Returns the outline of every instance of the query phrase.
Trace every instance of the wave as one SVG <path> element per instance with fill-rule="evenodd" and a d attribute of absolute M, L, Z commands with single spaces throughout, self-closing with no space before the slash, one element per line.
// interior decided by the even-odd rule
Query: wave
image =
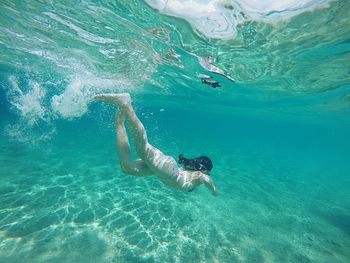
<path fill-rule="evenodd" d="M 225 112 L 250 109 L 267 110 L 277 106 L 284 112 L 287 104 L 280 103 L 286 97 L 291 99 L 294 108 L 287 111 L 295 111 L 344 110 L 350 109 L 349 98 L 350 32 L 349 1 L 296 1 L 281 2 L 199 0 L 185 1 L 136 1 L 100 2 L 84 1 L 74 5 L 57 3 L 50 5 L 39 3 L 18 4 L 14 1 L 3 0 L 0 5 L 0 83 L 12 112 L 18 117 L 6 130 L 11 137 L 30 138 L 27 131 L 38 129 L 38 133 L 43 135 L 41 127 L 45 127 L 46 134 L 51 134 L 58 119 L 73 120 L 86 114 L 93 95 L 100 92 L 129 92 L 167 105 L 182 105 L 184 101 L 202 108 L 218 111 L 225 108 Z M 192 26 L 185 22 L 182 17 L 191 22 Z"/>
<path fill-rule="evenodd" d="M 186 20 L 197 30 L 205 36 L 209 38 L 228 39 L 237 36 L 237 26 L 249 20 L 262 21 L 269 23 L 274 23 L 317 8 L 323 8 L 328 7 L 329 0 L 306 0 L 302 1 L 298 0 L 280 1 L 238 0 L 193 0 L 189 1 L 177 0 L 145 0 L 150 6 L 156 9 L 163 14 L 179 17 Z"/>

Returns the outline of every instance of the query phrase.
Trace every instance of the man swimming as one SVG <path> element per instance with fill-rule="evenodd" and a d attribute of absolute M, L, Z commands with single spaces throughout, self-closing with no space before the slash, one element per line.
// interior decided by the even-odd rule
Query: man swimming
<path fill-rule="evenodd" d="M 117 151 L 119 156 L 120 164 L 122 171 L 127 174 L 137 176 L 144 176 L 155 175 L 166 185 L 170 187 L 179 189 L 187 192 L 191 191 L 199 185 L 204 184 L 211 190 L 213 195 L 217 196 L 218 192 L 214 184 L 209 175 L 209 173 L 212 168 L 212 164 L 209 158 L 204 156 L 194 159 L 187 159 L 180 155 L 179 158 L 179 163 L 183 164 L 184 168 L 178 168 L 175 159 L 162 153 L 160 150 L 149 144 L 145 128 L 137 116 L 131 104 L 131 99 L 129 93 L 122 93 L 120 94 L 104 94 L 96 95 L 94 99 L 100 100 L 114 105 L 120 109 L 116 114 Z M 126 121 L 135 143 L 136 151 L 140 159 L 132 161 L 130 145 L 125 125 Z"/>

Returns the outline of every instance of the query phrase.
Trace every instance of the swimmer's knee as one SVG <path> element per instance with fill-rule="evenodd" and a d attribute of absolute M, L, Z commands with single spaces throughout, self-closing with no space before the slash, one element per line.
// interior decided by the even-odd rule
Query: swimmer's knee
<path fill-rule="evenodd" d="M 127 168 L 129 167 L 121 166 L 121 169 L 124 174 L 129 174 L 130 172 L 131 171 Z"/>
<path fill-rule="evenodd" d="M 132 161 L 124 163 L 126 162 L 121 163 L 121 169 L 124 174 L 135 176 L 144 175 L 145 173 L 145 169 L 136 162 L 138 161 Z"/>
<path fill-rule="evenodd" d="M 126 174 L 132 175 L 134 174 L 134 170 L 128 162 L 121 162 L 120 164 L 122 172 Z"/>

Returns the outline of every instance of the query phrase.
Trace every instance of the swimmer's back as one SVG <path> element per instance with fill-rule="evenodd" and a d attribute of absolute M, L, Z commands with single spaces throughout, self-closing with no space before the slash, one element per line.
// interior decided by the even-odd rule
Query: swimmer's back
<path fill-rule="evenodd" d="M 173 157 L 163 154 L 160 150 L 149 144 L 147 146 L 147 159 L 144 160 L 149 167 L 157 176 L 162 177 L 171 177 L 175 178 L 177 177 L 179 172 L 178 169 L 176 160 Z"/>

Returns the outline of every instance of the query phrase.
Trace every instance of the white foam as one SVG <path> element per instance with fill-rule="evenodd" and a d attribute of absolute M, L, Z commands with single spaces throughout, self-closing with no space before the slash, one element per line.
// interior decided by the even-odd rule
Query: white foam
<path fill-rule="evenodd" d="M 331 0 L 297 0 L 279 1 L 271 0 L 267 1 L 253 0 L 165 0 L 145 0 L 150 6 L 165 14 L 182 18 L 186 20 L 197 30 L 209 38 L 233 38 L 236 34 L 236 28 L 238 24 L 250 19 L 260 21 L 271 23 L 286 19 L 299 14 L 303 12 L 312 10 L 316 8 L 326 7 Z"/>
<path fill-rule="evenodd" d="M 46 111 L 43 105 L 43 99 L 45 98 L 46 92 L 38 83 L 33 81 L 29 81 L 29 90 L 26 92 L 22 91 L 18 83 L 18 81 L 14 76 L 9 78 L 10 85 L 10 89 L 8 92 L 8 97 L 9 101 L 16 109 L 19 113 L 22 118 L 26 120 L 29 125 L 32 126 L 36 124 L 40 120 L 44 120 L 46 117 Z"/>
<path fill-rule="evenodd" d="M 82 84 L 80 80 L 75 80 L 69 84 L 65 91 L 60 95 L 54 95 L 51 101 L 51 106 L 53 110 L 61 115 L 62 117 L 69 118 L 81 116 L 87 111 L 87 104 L 85 99 L 84 92 Z"/>
<path fill-rule="evenodd" d="M 11 138 L 21 142 L 34 144 L 40 141 L 49 139 L 56 131 L 54 127 L 51 126 L 51 116 L 44 102 L 47 95 L 46 90 L 42 88 L 40 84 L 34 81 L 30 80 L 24 89 L 16 77 L 11 76 L 9 79 L 9 84 L 7 94 L 8 100 L 16 111 L 19 117 L 16 123 L 7 125 L 5 128 L 5 133 Z"/>
<path fill-rule="evenodd" d="M 75 76 L 69 84 L 62 94 L 53 96 L 51 102 L 51 106 L 54 112 L 55 112 L 64 118 L 72 118 L 79 117 L 86 113 L 88 109 L 88 104 L 92 99 L 93 95 L 103 92 L 120 92 L 125 90 L 129 85 L 125 81 L 113 79 L 104 79 L 93 76 Z"/>

